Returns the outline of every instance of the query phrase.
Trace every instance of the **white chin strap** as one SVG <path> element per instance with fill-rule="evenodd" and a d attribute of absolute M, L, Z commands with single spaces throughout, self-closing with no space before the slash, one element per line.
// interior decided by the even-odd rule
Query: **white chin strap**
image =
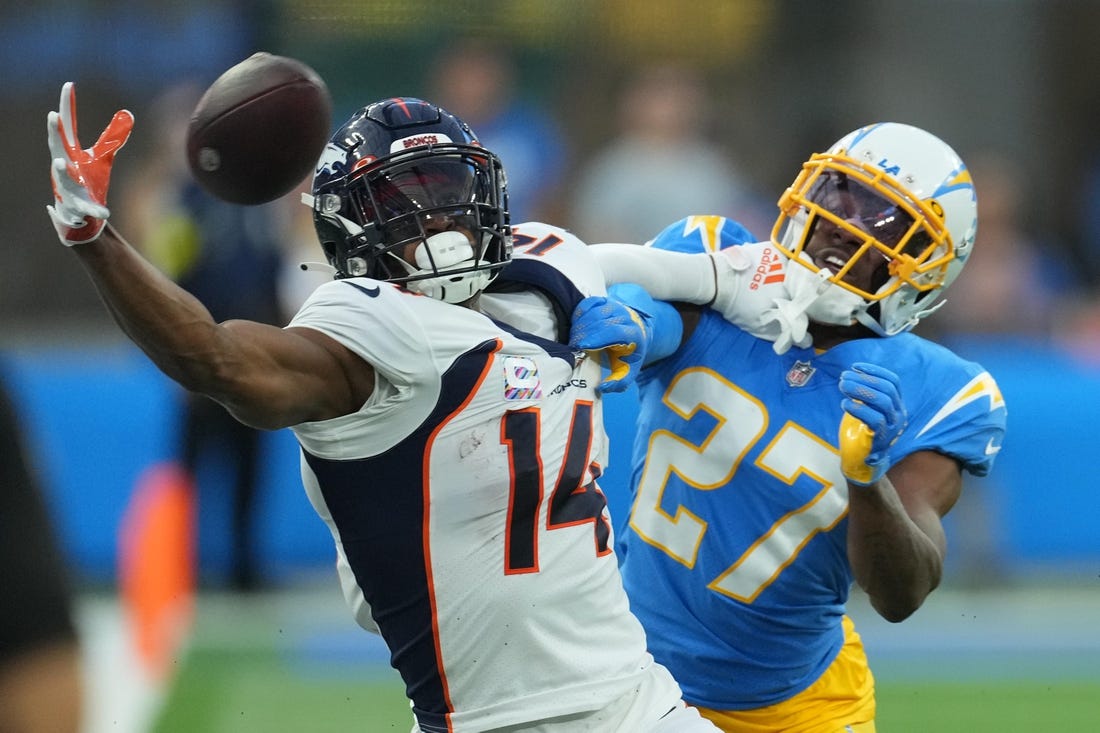
<path fill-rule="evenodd" d="M 426 273 L 440 270 L 455 269 L 465 266 L 474 266 L 480 263 L 475 257 L 473 248 L 466 236 L 459 231 L 446 231 L 431 236 L 417 246 L 414 257 L 417 266 L 406 265 L 411 274 Z M 405 285 L 408 290 L 448 303 L 457 304 L 469 299 L 485 288 L 490 280 L 491 273 L 485 269 L 452 274 L 447 274 L 411 281 Z"/>

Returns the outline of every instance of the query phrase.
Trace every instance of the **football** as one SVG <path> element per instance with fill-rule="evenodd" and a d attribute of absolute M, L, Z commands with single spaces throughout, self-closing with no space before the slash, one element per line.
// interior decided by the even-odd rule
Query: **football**
<path fill-rule="evenodd" d="M 186 138 L 187 158 L 192 174 L 199 185 L 218 198 L 235 204 L 255 205 L 272 201 L 292 191 L 311 173 L 330 135 L 332 103 L 326 84 L 313 69 L 295 59 L 260 51 L 232 67 L 215 80 L 199 100 L 190 118 Z"/>

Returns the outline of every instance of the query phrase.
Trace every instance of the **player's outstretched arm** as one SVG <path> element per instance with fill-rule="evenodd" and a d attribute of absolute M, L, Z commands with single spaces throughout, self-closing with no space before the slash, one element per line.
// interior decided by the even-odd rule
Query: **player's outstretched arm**
<path fill-rule="evenodd" d="M 909 617 L 941 581 L 947 542 L 941 520 L 957 500 L 961 487 L 961 471 L 955 460 L 931 451 L 914 452 L 893 464 L 889 451 L 906 427 L 907 417 L 896 374 L 880 366 L 860 363 L 843 372 L 840 383 L 845 413 L 840 426 L 840 446 L 842 469 L 849 483 L 848 555 L 856 581 L 867 592 L 873 607 L 887 620 L 895 623 Z"/>
<path fill-rule="evenodd" d="M 793 346 L 806 347 L 811 344 L 805 307 L 800 308 L 790 298 L 782 277 L 774 277 L 771 271 L 777 267 L 781 275 L 783 266 L 774 250 L 734 245 L 717 251 L 689 253 L 635 245 L 608 243 L 590 246 L 605 275 L 608 286 L 624 283 L 639 284 L 655 299 L 711 308 L 746 332 L 772 342 L 776 353 L 783 354 Z"/>
<path fill-rule="evenodd" d="M 128 137 L 134 118 L 127 112 L 119 112 L 95 145 L 82 150 L 76 131 L 75 91 L 70 83 L 63 87 L 60 111 L 48 114 L 48 131 L 55 202 L 48 210 L 60 238 L 79 258 L 115 321 L 164 373 L 189 390 L 205 394 L 225 405 L 239 420 L 255 427 L 270 429 L 347 414 L 361 406 L 372 389 L 373 373 L 360 359 L 328 337 L 305 329 L 284 329 L 246 321 L 215 322 L 203 304 L 151 265 L 108 223 L 107 192 L 113 159 Z"/>

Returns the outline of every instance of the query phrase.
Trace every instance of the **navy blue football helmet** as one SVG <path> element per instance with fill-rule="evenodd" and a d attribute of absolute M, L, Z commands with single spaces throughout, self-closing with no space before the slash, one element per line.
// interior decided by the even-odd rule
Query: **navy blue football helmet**
<path fill-rule="evenodd" d="M 339 278 L 363 276 L 403 284 L 406 288 L 452 303 L 462 302 L 483 289 L 510 259 L 512 244 L 504 170 L 498 156 L 480 146 L 471 128 L 458 117 L 433 104 L 414 98 L 393 98 L 371 104 L 355 113 L 331 138 L 318 163 L 312 185 L 314 225 L 326 256 Z M 416 245 L 413 264 L 408 253 L 410 245 Z"/>

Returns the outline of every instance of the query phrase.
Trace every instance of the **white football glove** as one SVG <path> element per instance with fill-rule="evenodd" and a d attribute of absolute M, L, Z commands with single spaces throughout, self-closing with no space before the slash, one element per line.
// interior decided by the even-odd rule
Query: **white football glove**
<path fill-rule="evenodd" d="M 808 322 L 804 305 L 793 301 L 785 285 L 787 258 L 765 243 L 731 247 L 709 254 L 714 264 L 716 275 L 716 295 L 711 306 L 727 320 L 759 338 L 773 341 L 773 351 L 782 355 L 794 345 L 804 348 L 810 346 L 811 338 L 807 332 Z"/>
<path fill-rule="evenodd" d="M 772 341 L 775 353 L 783 354 L 793 346 L 804 348 L 811 346 L 812 338 L 807 331 L 810 320 L 823 324 L 846 325 L 856 322 L 856 313 L 867 306 L 861 297 L 829 282 L 830 272 L 824 269 L 816 271 L 793 263 L 767 242 L 726 248 L 708 255 L 713 261 L 716 274 L 716 294 L 711 306 L 731 322 L 758 337 Z"/>
<path fill-rule="evenodd" d="M 114 156 L 127 141 L 133 126 L 134 118 L 128 110 L 117 111 L 93 147 L 81 150 L 77 129 L 75 90 L 72 82 L 66 82 L 62 88 L 58 112 L 49 112 L 47 120 L 48 143 L 51 156 L 51 180 L 55 202 L 46 208 L 62 243 L 68 246 L 90 242 L 99 236 L 110 214 L 105 203 Z"/>

